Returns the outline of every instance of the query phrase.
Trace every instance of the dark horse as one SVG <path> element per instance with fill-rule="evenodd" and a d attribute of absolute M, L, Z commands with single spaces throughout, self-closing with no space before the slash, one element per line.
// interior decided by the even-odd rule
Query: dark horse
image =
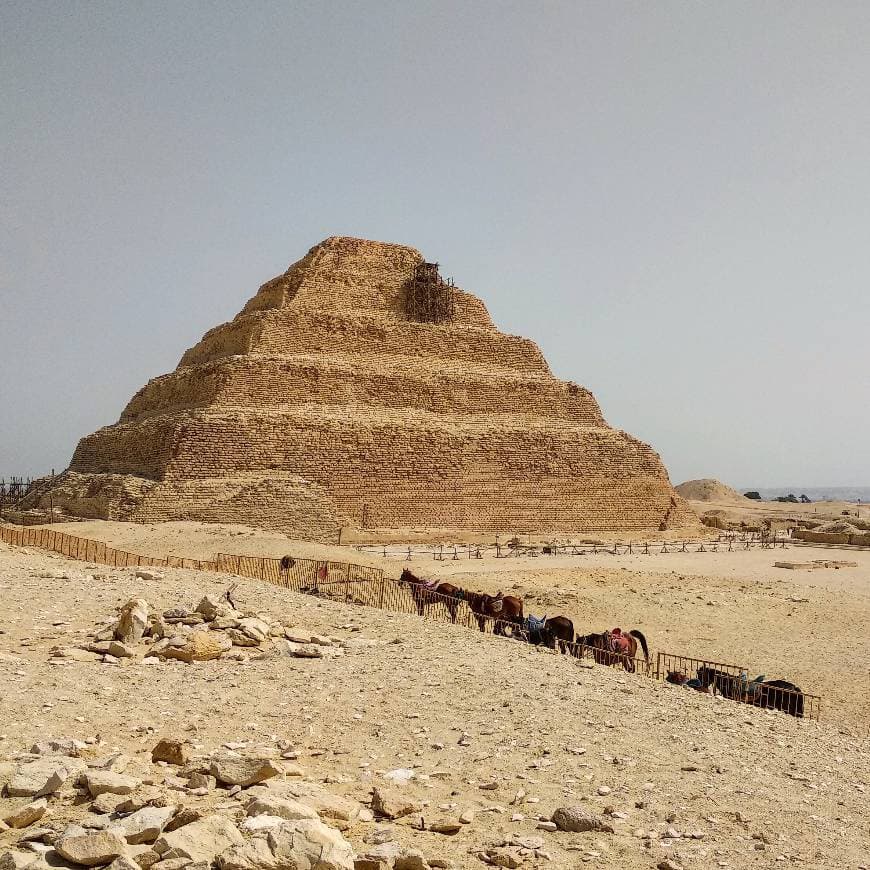
<path fill-rule="evenodd" d="M 770 680 L 758 684 L 755 692 L 748 697 L 748 702 L 755 706 L 778 710 L 798 718 L 804 718 L 804 696 L 801 689 L 795 685 L 784 680 Z"/>
<path fill-rule="evenodd" d="M 566 616 L 558 616 L 545 620 L 542 632 L 542 643 L 552 649 L 558 649 L 563 653 L 569 652 L 570 646 L 574 643 L 575 633 L 573 622 Z"/>
<path fill-rule="evenodd" d="M 458 586 L 445 582 L 437 582 L 431 585 L 419 578 L 408 569 L 404 569 L 399 582 L 408 585 L 419 615 L 424 616 L 427 606 L 443 603 L 449 614 L 451 622 L 455 623 L 460 602 L 466 597 L 466 592 Z"/>
<path fill-rule="evenodd" d="M 485 631 L 486 622 L 489 617 L 495 621 L 493 631 L 497 635 L 506 636 L 506 629 L 508 625 L 512 625 L 512 634 L 523 627 L 524 621 L 522 599 L 514 596 L 505 596 L 500 592 L 495 596 L 482 593 L 467 592 L 466 595 L 469 606 L 477 619 L 481 632 Z"/>
<path fill-rule="evenodd" d="M 697 670 L 697 678 L 703 690 L 713 689 L 713 694 L 717 692 L 724 697 L 734 700 L 742 700 L 745 694 L 746 681 L 738 674 L 734 674 L 704 665 Z"/>
<path fill-rule="evenodd" d="M 704 690 L 711 687 L 727 698 L 767 709 L 776 709 L 798 718 L 804 718 L 804 697 L 801 689 L 792 683 L 782 680 L 765 681 L 760 678 L 749 682 L 744 674 L 734 675 L 703 665 L 696 674 Z"/>
<path fill-rule="evenodd" d="M 642 648 L 647 668 L 650 662 L 647 642 L 643 633 L 636 629 L 632 629 L 628 634 L 623 633 L 617 630 L 577 637 L 576 655 L 581 656 L 584 647 L 590 648 L 595 662 L 599 664 L 614 665 L 620 664 L 629 672 L 635 672 L 635 660 L 639 641 Z"/>

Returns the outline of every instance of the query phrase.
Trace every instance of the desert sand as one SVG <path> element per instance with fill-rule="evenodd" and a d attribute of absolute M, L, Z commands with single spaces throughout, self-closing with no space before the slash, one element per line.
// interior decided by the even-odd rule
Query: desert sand
<path fill-rule="evenodd" d="M 830 713 L 821 723 L 802 721 L 632 675 L 441 623 L 314 599 L 249 580 L 238 583 L 235 606 L 337 641 L 367 637 L 372 644 L 338 657 L 289 658 L 277 638 L 234 659 L 195 663 L 143 660 L 143 650 L 113 661 L 58 660 L 51 648 L 82 644 L 132 596 L 143 596 L 158 613 L 173 607 L 193 608 L 205 592 L 219 597 L 233 577 L 171 569 L 158 579 L 0 545 L 2 600 L 0 607 L 0 781 L 13 775 L 33 742 L 61 736 L 90 741 L 83 760 L 92 765 L 118 764 L 167 802 L 242 825 L 252 789 L 190 788 L 175 767 L 151 763 L 151 751 L 161 737 L 182 741 L 194 757 L 206 757 L 229 742 L 244 754 L 277 758 L 281 773 L 258 788 L 268 796 L 306 788 L 323 789 L 367 810 L 373 786 L 385 787 L 388 772 L 406 768 L 415 775 L 400 793 L 418 809 L 392 824 L 355 812 L 343 833 L 359 856 L 378 842 L 393 843 L 417 867 L 480 868 L 486 848 L 506 866 L 658 868 L 863 867 L 870 847 L 866 793 L 870 780 L 866 727 Z M 736 644 L 747 642 L 749 613 L 760 606 L 784 616 L 790 591 L 812 597 L 809 604 L 793 604 L 796 621 L 823 606 L 827 593 L 804 584 L 764 580 L 740 597 L 735 581 L 669 572 L 663 559 L 658 573 L 608 567 L 554 568 L 545 586 L 540 558 L 534 568 L 517 560 L 499 572 L 473 571 L 480 586 L 519 583 L 587 615 L 590 621 L 665 619 L 698 644 L 729 627 Z M 68 823 L 118 824 L 69 786 L 48 798 L 48 813 L 37 826 L 61 832 Z M 538 827 L 560 807 L 577 805 L 607 823 L 612 832 L 567 833 Z M 27 834 L 15 829 L 0 832 L 0 855 Z M 789 667 L 815 666 L 804 649 L 789 649 Z M 0 799 L 4 812 L 19 812 L 30 798 Z M 840 603 L 852 608 L 863 596 L 866 638 L 866 594 L 853 590 Z M 856 660 L 844 653 L 843 680 Z M 524 854 L 504 842 L 533 844 Z M 438 820 L 455 834 L 432 831 Z M 468 565 L 441 565 L 457 574 Z"/>
<path fill-rule="evenodd" d="M 406 561 L 402 544 L 384 548 L 339 547 L 291 540 L 277 533 L 232 526 L 187 522 L 144 525 L 95 521 L 64 525 L 70 532 L 137 553 L 154 556 L 177 555 L 210 560 L 218 552 L 278 557 L 283 555 L 349 561 L 383 568 L 388 576 L 397 578 L 405 566 L 426 578 L 450 578 L 464 588 L 488 592 L 509 591 L 525 598 L 527 613 L 570 616 L 578 633 L 598 632 L 616 626 L 641 629 L 648 638 L 653 655 L 660 651 L 740 665 L 755 675 L 786 679 L 823 698 L 822 717 L 842 721 L 870 734 L 870 550 L 837 551 L 826 548 L 789 545 L 786 549 L 719 550 L 715 552 L 638 555 L 597 554 L 496 558 L 490 549 L 485 557 L 435 560 L 429 547 L 412 545 L 412 561 Z M 787 571 L 773 566 L 777 560 L 808 562 L 838 558 L 858 563 L 856 568 Z"/>

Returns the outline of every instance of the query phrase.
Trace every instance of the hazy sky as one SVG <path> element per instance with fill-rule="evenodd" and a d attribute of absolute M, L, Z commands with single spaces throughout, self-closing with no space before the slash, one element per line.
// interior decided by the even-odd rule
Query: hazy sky
<path fill-rule="evenodd" d="M 344 234 L 412 244 L 485 302 L 501 329 L 537 340 L 556 374 L 592 388 L 610 422 L 653 444 L 676 480 L 713 475 L 735 485 L 870 485 L 870 3 L 865 2 L 426 2 L 393 3 L 3 2 L 0 17 L 0 476 L 65 468 L 79 437 L 116 420 L 127 399 L 150 378 L 170 370 L 207 329 L 234 316 L 258 287 L 328 235 Z"/>

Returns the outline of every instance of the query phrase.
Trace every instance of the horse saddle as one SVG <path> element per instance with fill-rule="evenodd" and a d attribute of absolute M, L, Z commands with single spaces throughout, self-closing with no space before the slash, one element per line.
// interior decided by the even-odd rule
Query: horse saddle
<path fill-rule="evenodd" d="M 539 618 L 529 614 L 526 620 L 526 628 L 531 633 L 539 633 L 543 631 L 546 621 L 546 616 Z"/>
<path fill-rule="evenodd" d="M 500 591 L 496 596 L 492 597 L 490 603 L 490 608 L 493 613 L 500 613 L 503 608 L 503 595 Z"/>
<path fill-rule="evenodd" d="M 629 638 L 620 631 L 618 630 L 608 633 L 609 643 L 611 650 L 615 653 L 625 654 L 629 653 L 631 644 Z"/>
<path fill-rule="evenodd" d="M 440 584 L 441 580 L 433 580 L 431 581 L 424 582 L 423 586 L 426 590 L 434 592 Z"/>

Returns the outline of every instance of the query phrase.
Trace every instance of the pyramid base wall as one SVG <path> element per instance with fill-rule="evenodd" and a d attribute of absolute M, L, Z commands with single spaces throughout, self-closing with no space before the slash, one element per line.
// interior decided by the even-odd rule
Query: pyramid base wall
<path fill-rule="evenodd" d="M 334 540 L 340 527 L 405 529 L 445 528 L 497 533 L 652 533 L 667 529 L 698 527 L 697 518 L 685 502 L 674 494 L 658 456 L 645 444 L 610 428 L 589 428 L 568 423 L 545 425 L 520 416 L 498 423 L 485 419 L 448 420 L 423 413 L 385 414 L 376 418 L 370 410 L 301 408 L 268 412 L 178 414 L 108 427 L 81 441 L 71 470 L 95 479 L 114 478 L 131 463 L 138 436 L 151 445 L 167 445 L 162 466 L 149 465 L 139 502 L 124 518 L 145 521 L 181 519 L 240 523 L 284 531 L 299 537 Z"/>

